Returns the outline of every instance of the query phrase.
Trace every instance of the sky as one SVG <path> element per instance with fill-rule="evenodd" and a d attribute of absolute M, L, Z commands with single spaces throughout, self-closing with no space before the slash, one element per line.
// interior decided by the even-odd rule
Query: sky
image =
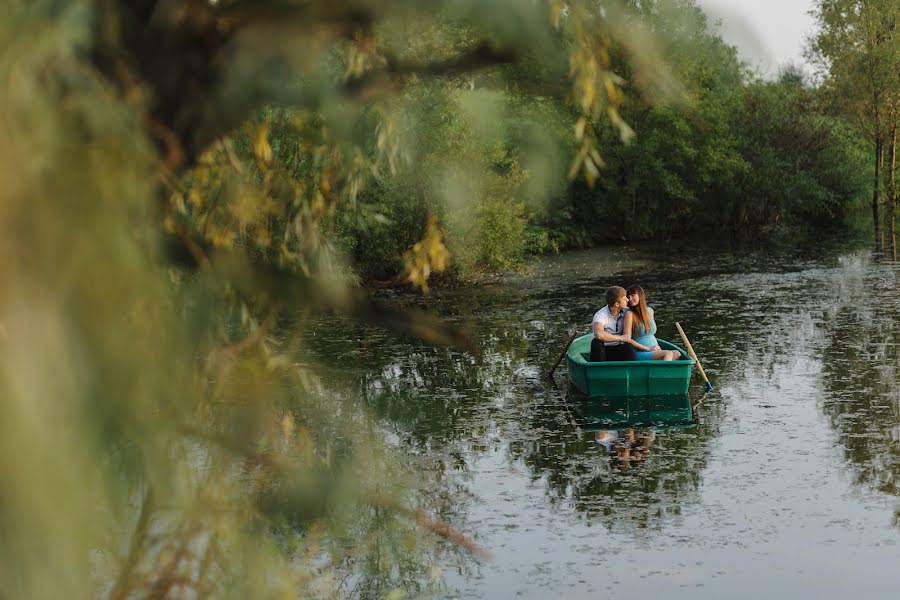
<path fill-rule="evenodd" d="M 780 66 L 790 62 L 804 66 L 806 72 L 812 72 L 802 55 L 806 37 L 814 31 L 814 19 L 806 13 L 812 9 L 813 0 L 697 0 L 699 4 L 710 17 L 711 21 L 722 20 L 719 31 L 724 41 L 737 47 L 740 57 L 756 68 L 765 76 L 773 76 Z"/>

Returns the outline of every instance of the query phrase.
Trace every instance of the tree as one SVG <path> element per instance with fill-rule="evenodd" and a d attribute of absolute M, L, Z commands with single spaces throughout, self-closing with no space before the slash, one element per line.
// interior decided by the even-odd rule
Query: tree
<path fill-rule="evenodd" d="M 879 209 L 886 147 L 891 148 L 898 120 L 900 97 L 900 40 L 897 33 L 900 10 L 895 2 L 888 0 L 818 0 L 814 10 L 819 29 L 811 40 L 809 55 L 818 65 L 820 74 L 831 89 L 837 104 L 850 116 L 872 144 L 874 173 L 872 187 L 872 209 L 874 228 L 880 227 Z M 895 163 L 891 160 L 888 182 L 894 181 Z"/>

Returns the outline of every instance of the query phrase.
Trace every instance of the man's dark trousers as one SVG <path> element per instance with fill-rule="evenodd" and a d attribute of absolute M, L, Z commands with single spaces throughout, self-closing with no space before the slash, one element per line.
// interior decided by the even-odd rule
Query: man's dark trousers
<path fill-rule="evenodd" d="M 630 361 L 637 360 L 636 352 L 631 344 L 623 343 L 612 346 L 605 346 L 601 340 L 594 338 L 591 344 L 591 362 L 616 361 Z"/>

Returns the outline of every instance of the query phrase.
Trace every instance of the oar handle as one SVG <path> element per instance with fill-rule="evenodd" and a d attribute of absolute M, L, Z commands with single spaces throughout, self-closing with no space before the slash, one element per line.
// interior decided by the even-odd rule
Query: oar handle
<path fill-rule="evenodd" d="M 564 357 L 573 340 L 574 340 L 578 333 L 577 329 L 571 335 L 568 339 L 564 346 L 562 351 L 552 367 L 548 373 L 548 378 L 552 378 L 554 372 L 557 367 Z"/>
<path fill-rule="evenodd" d="M 707 392 L 712 389 L 712 385 L 707 377 L 700 361 L 693 349 L 679 322 L 676 322 L 675 324 L 682 340 L 685 345 L 688 352 L 697 364 L 700 373 L 706 385 Z"/>

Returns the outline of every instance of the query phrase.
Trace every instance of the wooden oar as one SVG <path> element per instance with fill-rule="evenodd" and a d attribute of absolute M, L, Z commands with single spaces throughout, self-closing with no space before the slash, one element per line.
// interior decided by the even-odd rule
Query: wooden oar
<path fill-rule="evenodd" d="M 706 390 L 711 391 L 713 387 L 706 375 L 704 370 L 687 337 L 679 323 L 677 321 L 675 325 L 688 352 L 697 364 L 700 374 L 705 382 Z"/>
<path fill-rule="evenodd" d="M 568 339 L 564 346 L 562 351 L 552 367 L 549 371 L 548 378 L 552 378 L 554 372 L 557 367 L 562 360 L 575 337 L 576 337 L 579 331 L 575 330 Z"/>

